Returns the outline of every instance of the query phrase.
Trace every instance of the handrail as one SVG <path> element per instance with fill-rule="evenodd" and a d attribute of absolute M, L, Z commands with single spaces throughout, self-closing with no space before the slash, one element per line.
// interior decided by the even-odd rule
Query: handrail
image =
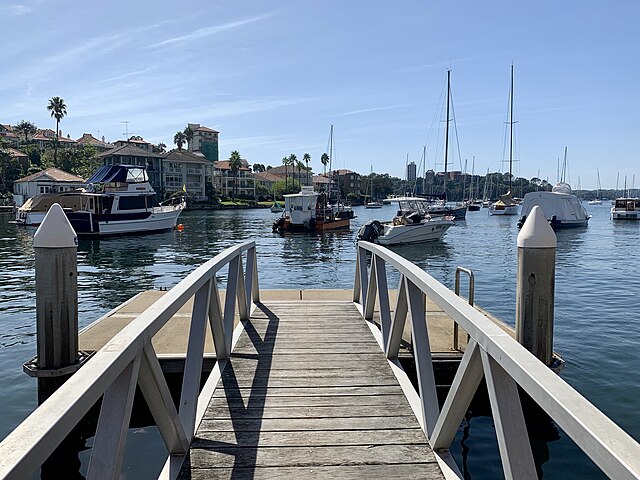
<path fill-rule="evenodd" d="M 118 333 L 79 370 L 0 443 L 0 478 L 18 479 L 27 478 L 44 462 L 96 402 L 104 395 L 88 470 L 88 478 L 115 478 L 119 477 L 136 385 L 139 385 L 174 464 L 179 465 L 187 453 L 194 433 L 201 400 L 199 393 L 207 320 L 211 329 L 219 368 L 213 370 L 219 375 L 232 350 L 237 300 L 241 322 L 247 320 L 255 303 L 259 301 L 259 292 L 255 242 L 249 241 L 227 249 L 197 268 Z M 151 341 L 153 337 L 190 298 L 194 299 L 179 409 L 176 410 Z M 223 307 L 219 296 L 216 274 L 228 265 L 226 294 Z M 174 479 L 180 469 L 171 469 L 171 475 Z M 243 253 L 246 253 L 246 271 L 243 267 Z"/>
<path fill-rule="evenodd" d="M 505 478 L 537 478 L 517 386 L 525 391 L 605 474 L 612 478 L 640 478 L 640 445 L 618 426 L 511 337 L 465 301 L 418 267 L 384 247 L 360 241 L 357 247 L 356 267 L 353 300 L 358 304 L 365 319 L 372 320 L 377 296 L 380 319 L 383 350 L 388 359 L 396 359 L 406 318 L 410 313 L 420 404 L 413 406 L 424 432 L 437 455 L 448 451 L 466 411 L 483 376 L 486 380 Z M 427 327 L 429 321 L 425 296 L 432 300 L 470 335 L 470 339 L 441 412 L 438 405 Z M 401 275 L 393 315 L 389 307 L 386 272 L 387 263 Z M 371 268 L 367 268 L 367 253 L 370 257 Z"/>
<path fill-rule="evenodd" d="M 454 293 L 459 296 L 460 294 L 460 273 L 466 273 L 469 278 L 469 285 L 468 290 L 469 294 L 468 299 L 469 304 L 473 306 L 474 304 L 475 279 L 473 271 L 469 269 L 463 267 L 457 266 L 455 274 L 455 284 Z M 458 324 L 454 321 L 453 336 L 453 349 L 458 350 L 459 345 L 458 336 L 459 328 Z"/>

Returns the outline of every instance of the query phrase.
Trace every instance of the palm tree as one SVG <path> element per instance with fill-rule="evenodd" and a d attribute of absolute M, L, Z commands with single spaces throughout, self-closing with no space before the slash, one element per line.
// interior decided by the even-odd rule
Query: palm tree
<path fill-rule="evenodd" d="M 233 193 L 234 198 L 237 191 L 237 178 L 239 170 L 242 165 L 241 157 L 238 151 L 232 151 L 229 160 L 229 166 L 232 174 L 234 178 Z"/>
<path fill-rule="evenodd" d="M 24 137 L 24 143 L 26 144 L 28 141 L 28 137 L 36 134 L 37 130 L 36 125 L 28 121 L 23 120 L 15 126 L 15 130 L 21 133 Z"/>
<path fill-rule="evenodd" d="M 311 158 L 310 154 L 306 153 L 303 156 L 303 160 L 306 164 L 306 175 L 307 177 L 306 182 L 308 186 L 309 184 L 309 169 L 308 165 L 311 160 Z"/>
<path fill-rule="evenodd" d="M 174 136 L 174 143 L 178 146 L 178 150 L 182 150 L 182 146 L 183 146 L 186 140 L 186 137 L 184 133 L 180 131 L 178 131 Z"/>
<path fill-rule="evenodd" d="M 301 179 L 301 169 L 304 168 L 304 165 L 302 161 L 296 161 L 296 165 L 298 170 L 298 179 L 300 186 L 302 186 Z"/>
<path fill-rule="evenodd" d="M 324 170 L 324 174 L 326 177 L 326 166 L 329 164 L 330 160 L 330 159 L 327 153 L 326 152 L 322 154 L 321 159 L 321 163 L 323 164 Z"/>
<path fill-rule="evenodd" d="M 287 157 L 283 157 L 282 162 L 285 167 L 285 188 L 284 192 L 287 193 L 288 186 L 288 182 L 287 167 L 289 163 L 289 158 Z"/>
<path fill-rule="evenodd" d="M 67 115 L 66 106 L 63 99 L 57 96 L 50 99 L 47 108 L 51 113 L 51 117 L 56 119 L 55 145 L 54 146 L 54 163 L 57 167 L 57 160 L 59 129 L 59 125 L 60 121 L 63 117 Z"/>
<path fill-rule="evenodd" d="M 191 151 L 191 143 L 194 137 L 194 132 L 188 125 L 184 130 L 183 132 L 185 136 L 185 138 L 187 142 L 189 151 Z"/>
<path fill-rule="evenodd" d="M 293 180 L 295 180 L 295 167 L 297 159 L 297 157 L 296 155 L 292 153 L 288 158 L 288 162 L 289 164 L 292 168 L 293 178 L 292 182 L 292 186 L 294 186 L 293 184 Z"/>

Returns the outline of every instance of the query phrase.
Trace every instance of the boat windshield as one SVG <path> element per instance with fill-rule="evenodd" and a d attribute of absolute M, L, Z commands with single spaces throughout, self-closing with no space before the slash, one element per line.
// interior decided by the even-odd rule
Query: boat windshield
<path fill-rule="evenodd" d="M 148 182 L 148 178 L 146 170 L 144 167 L 137 166 L 117 165 L 105 165 L 97 170 L 87 181 L 87 184 L 110 183 L 139 183 Z"/>
<path fill-rule="evenodd" d="M 411 199 L 413 200 L 403 200 L 399 201 L 399 215 L 406 214 L 412 212 L 418 212 L 422 215 L 426 214 L 427 210 L 427 205 L 424 201 Z"/>

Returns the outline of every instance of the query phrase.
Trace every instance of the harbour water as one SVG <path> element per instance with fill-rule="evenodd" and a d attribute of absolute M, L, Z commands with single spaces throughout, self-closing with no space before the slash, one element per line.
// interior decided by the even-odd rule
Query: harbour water
<path fill-rule="evenodd" d="M 257 240 L 260 287 L 266 289 L 352 288 L 355 264 L 355 235 L 359 226 L 370 218 L 387 219 L 395 212 L 393 205 L 375 211 L 357 207 L 351 231 L 319 235 L 280 235 L 270 232 L 275 215 L 266 210 L 186 211 L 180 219 L 185 231 L 95 240 L 80 240 L 78 251 L 79 326 L 85 326 L 140 291 L 173 286 L 197 266 L 229 246 L 248 239 Z M 640 256 L 636 255 L 640 231 L 640 222 L 611 222 L 607 205 L 587 207 L 593 216 L 588 228 L 558 232 L 555 313 L 555 350 L 561 353 L 567 363 L 561 376 L 633 437 L 640 441 L 640 350 L 636 347 L 640 340 Z M 441 242 L 393 248 L 452 289 L 457 265 L 474 270 L 476 303 L 508 323 L 514 324 L 517 218 L 488 216 L 485 209 L 468 213 L 466 221 L 456 222 Z M 2 374 L 0 393 L 0 439 L 4 437 L 36 407 L 36 382 L 22 373 L 22 363 L 35 354 L 35 288 L 32 238 L 35 230 L 10 224 L 8 215 L 0 215 L 0 367 Z M 461 427 L 451 451 L 467 477 L 476 479 L 501 478 L 502 474 L 491 417 L 474 412 Z M 549 428 L 534 440 L 534 453 L 543 478 L 599 478 L 604 476 L 563 433 Z M 131 431 L 128 439 L 137 451 L 136 457 L 163 454 L 163 446 L 151 428 Z M 129 478 L 144 478 L 137 461 L 125 457 L 125 469 Z"/>

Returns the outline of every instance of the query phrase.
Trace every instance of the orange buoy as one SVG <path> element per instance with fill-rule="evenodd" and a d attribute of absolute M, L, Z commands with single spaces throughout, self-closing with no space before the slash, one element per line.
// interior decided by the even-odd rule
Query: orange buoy
<path fill-rule="evenodd" d="M 178 224 L 176 227 L 177 230 L 181 232 L 184 230 L 184 225 L 182 224 Z"/>

